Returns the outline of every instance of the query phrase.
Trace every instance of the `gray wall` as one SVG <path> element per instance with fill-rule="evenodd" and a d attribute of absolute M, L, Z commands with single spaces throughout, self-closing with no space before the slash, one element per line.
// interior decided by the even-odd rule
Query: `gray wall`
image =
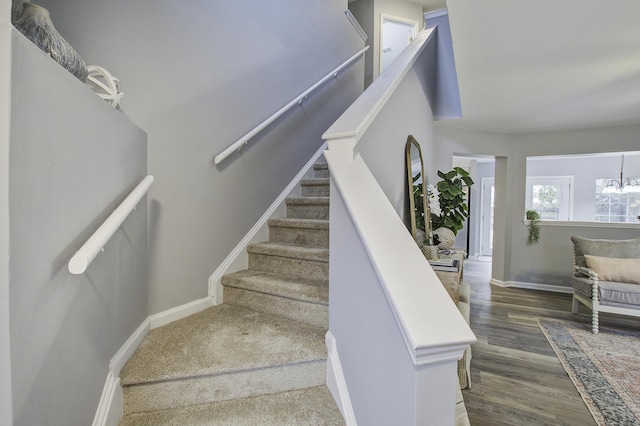
<path fill-rule="evenodd" d="M 10 129 L 11 39 L 10 8 L 11 2 L 7 0 L 0 0 L 0 424 L 10 425 L 12 420 L 11 370 L 10 343 L 9 278 L 9 166 Z"/>
<path fill-rule="evenodd" d="M 361 92 L 363 87 L 363 65 L 361 60 L 308 98 L 301 107 L 296 107 L 219 166 L 213 164 L 213 157 L 362 48 L 364 44 L 344 15 L 347 0 L 278 0 L 267 2 L 244 0 L 217 2 L 200 0 L 188 4 L 166 0 L 87 2 L 80 0 L 46 1 L 42 4 L 49 8 L 56 27 L 73 44 L 88 63 L 102 65 L 120 79 L 124 93 L 123 109 L 149 136 L 149 172 L 157 178 L 150 192 L 149 222 L 150 278 L 149 313 L 155 313 L 206 296 L 209 277 L 322 143 L 321 134 Z"/>
<path fill-rule="evenodd" d="M 530 157 L 527 161 L 527 177 L 544 176 L 574 176 L 573 221 L 595 221 L 595 179 L 619 179 L 620 167 L 620 156 L 615 156 L 600 156 L 568 157 L 553 159 L 534 159 Z M 640 177 L 640 156 L 626 154 L 625 158 L 624 177 Z"/>
<path fill-rule="evenodd" d="M 146 175 L 146 135 L 120 112 L 112 108 L 90 89 L 52 60 L 15 29 L 13 34 L 10 154 L 10 306 L 11 364 L 13 403 L 13 425 L 87 425 L 92 421 L 104 384 L 110 359 L 147 316 L 147 212 L 145 200 L 129 217 L 83 275 L 71 275 L 67 269 L 67 262 L 109 214 Z"/>
<path fill-rule="evenodd" d="M 468 130 L 454 129 L 445 123 L 436 122 L 437 160 L 440 164 L 448 164 L 452 155 L 459 154 L 493 155 L 497 157 L 495 183 L 496 187 L 493 265 L 493 278 L 504 281 L 514 281 L 565 286 L 569 285 L 572 259 L 572 251 L 569 238 L 572 234 L 586 237 L 619 239 L 640 237 L 640 225 L 631 225 L 631 228 L 593 227 L 578 225 L 543 225 L 540 245 L 526 246 L 527 229 L 523 221 L 525 210 L 526 158 L 530 156 L 591 154 L 637 150 L 637 136 L 640 126 L 624 126 L 522 135 L 508 135 Z M 634 173 L 630 166 L 629 172 Z M 607 141 L 606 146 L 601 141 Z"/>
<path fill-rule="evenodd" d="M 401 0 L 356 0 L 349 3 L 349 8 L 352 12 L 369 37 L 367 43 L 370 47 L 366 54 L 365 65 L 365 87 L 368 87 L 379 75 L 380 54 L 379 50 L 380 42 L 380 22 L 382 13 L 416 21 L 419 25 L 418 32 L 424 27 L 424 22 L 422 14 L 423 10 L 422 6 L 409 2 Z"/>
<path fill-rule="evenodd" d="M 364 76 L 364 84 L 366 88 L 374 81 L 373 73 L 374 39 L 374 0 L 357 0 L 349 2 L 348 6 L 355 18 L 356 18 L 368 37 L 366 44 L 371 48 L 365 53 Z"/>

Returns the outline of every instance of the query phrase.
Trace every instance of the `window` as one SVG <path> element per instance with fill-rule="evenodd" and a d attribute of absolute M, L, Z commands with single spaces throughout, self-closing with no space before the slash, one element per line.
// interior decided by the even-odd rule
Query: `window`
<path fill-rule="evenodd" d="M 542 220 L 571 220 L 572 200 L 572 177 L 555 176 L 551 177 L 527 177 L 526 204 L 526 210 L 534 210 L 538 212 Z"/>
<path fill-rule="evenodd" d="M 604 222 L 637 222 L 640 215 L 640 193 L 621 193 L 603 194 L 602 191 L 610 179 L 604 178 L 596 179 L 595 196 L 595 221 Z"/>
<path fill-rule="evenodd" d="M 542 220 L 559 220 L 559 215 L 561 196 L 561 185 L 532 185 L 532 209 L 537 211 L 539 213 Z"/>

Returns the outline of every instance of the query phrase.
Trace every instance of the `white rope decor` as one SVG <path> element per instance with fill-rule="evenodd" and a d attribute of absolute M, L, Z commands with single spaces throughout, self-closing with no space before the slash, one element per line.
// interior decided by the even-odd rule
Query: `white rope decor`
<path fill-rule="evenodd" d="M 119 109 L 121 100 L 125 94 L 120 91 L 120 81 L 104 68 L 94 65 L 90 65 L 86 67 L 89 73 L 86 82 L 86 84 L 91 87 L 98 96 L 110 104 L 114 108 Z"/>

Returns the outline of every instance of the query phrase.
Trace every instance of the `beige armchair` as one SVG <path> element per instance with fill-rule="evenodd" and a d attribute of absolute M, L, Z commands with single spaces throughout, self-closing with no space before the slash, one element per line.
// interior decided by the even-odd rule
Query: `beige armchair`
<path fill-rule="evenodd" d="M 579 302 L 592 309 L 592 330 L 594 334 L 598 334 L 599 320 L 598 312 L 603 312 L 640 317 L 640 239 L 624 240 L 614 240 L 588 239 L 576 236 L 571 236 L 574 252 L 574 259 L 572 283 L 573 287 L 573 298 L 572 313 L 578 313 Z"/>

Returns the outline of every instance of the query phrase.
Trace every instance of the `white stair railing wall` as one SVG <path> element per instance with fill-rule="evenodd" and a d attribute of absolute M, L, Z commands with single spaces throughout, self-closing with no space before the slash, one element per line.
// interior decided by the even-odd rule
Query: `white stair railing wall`
<path fill-rule="evenodd" d="M 426 29 L 341 117 L 325 134 L 329 148 L 325 155 L 331 171 L 330 288 L 330 329 L 327 336 L 329 351 L 329 385 L 349 424 L 399 424 L 408 425 L 455 424 L 456 366 L 466 345 L 475 341 L 475 337 L 415 243 L 403 222 L 405 196 L 404 145 L 409 134 L 415 135 L 426 153 L 433 150 L 433 116 L 430 105 L 435 74 L 433 64 L 435 60 L 434 29 Z"/>

